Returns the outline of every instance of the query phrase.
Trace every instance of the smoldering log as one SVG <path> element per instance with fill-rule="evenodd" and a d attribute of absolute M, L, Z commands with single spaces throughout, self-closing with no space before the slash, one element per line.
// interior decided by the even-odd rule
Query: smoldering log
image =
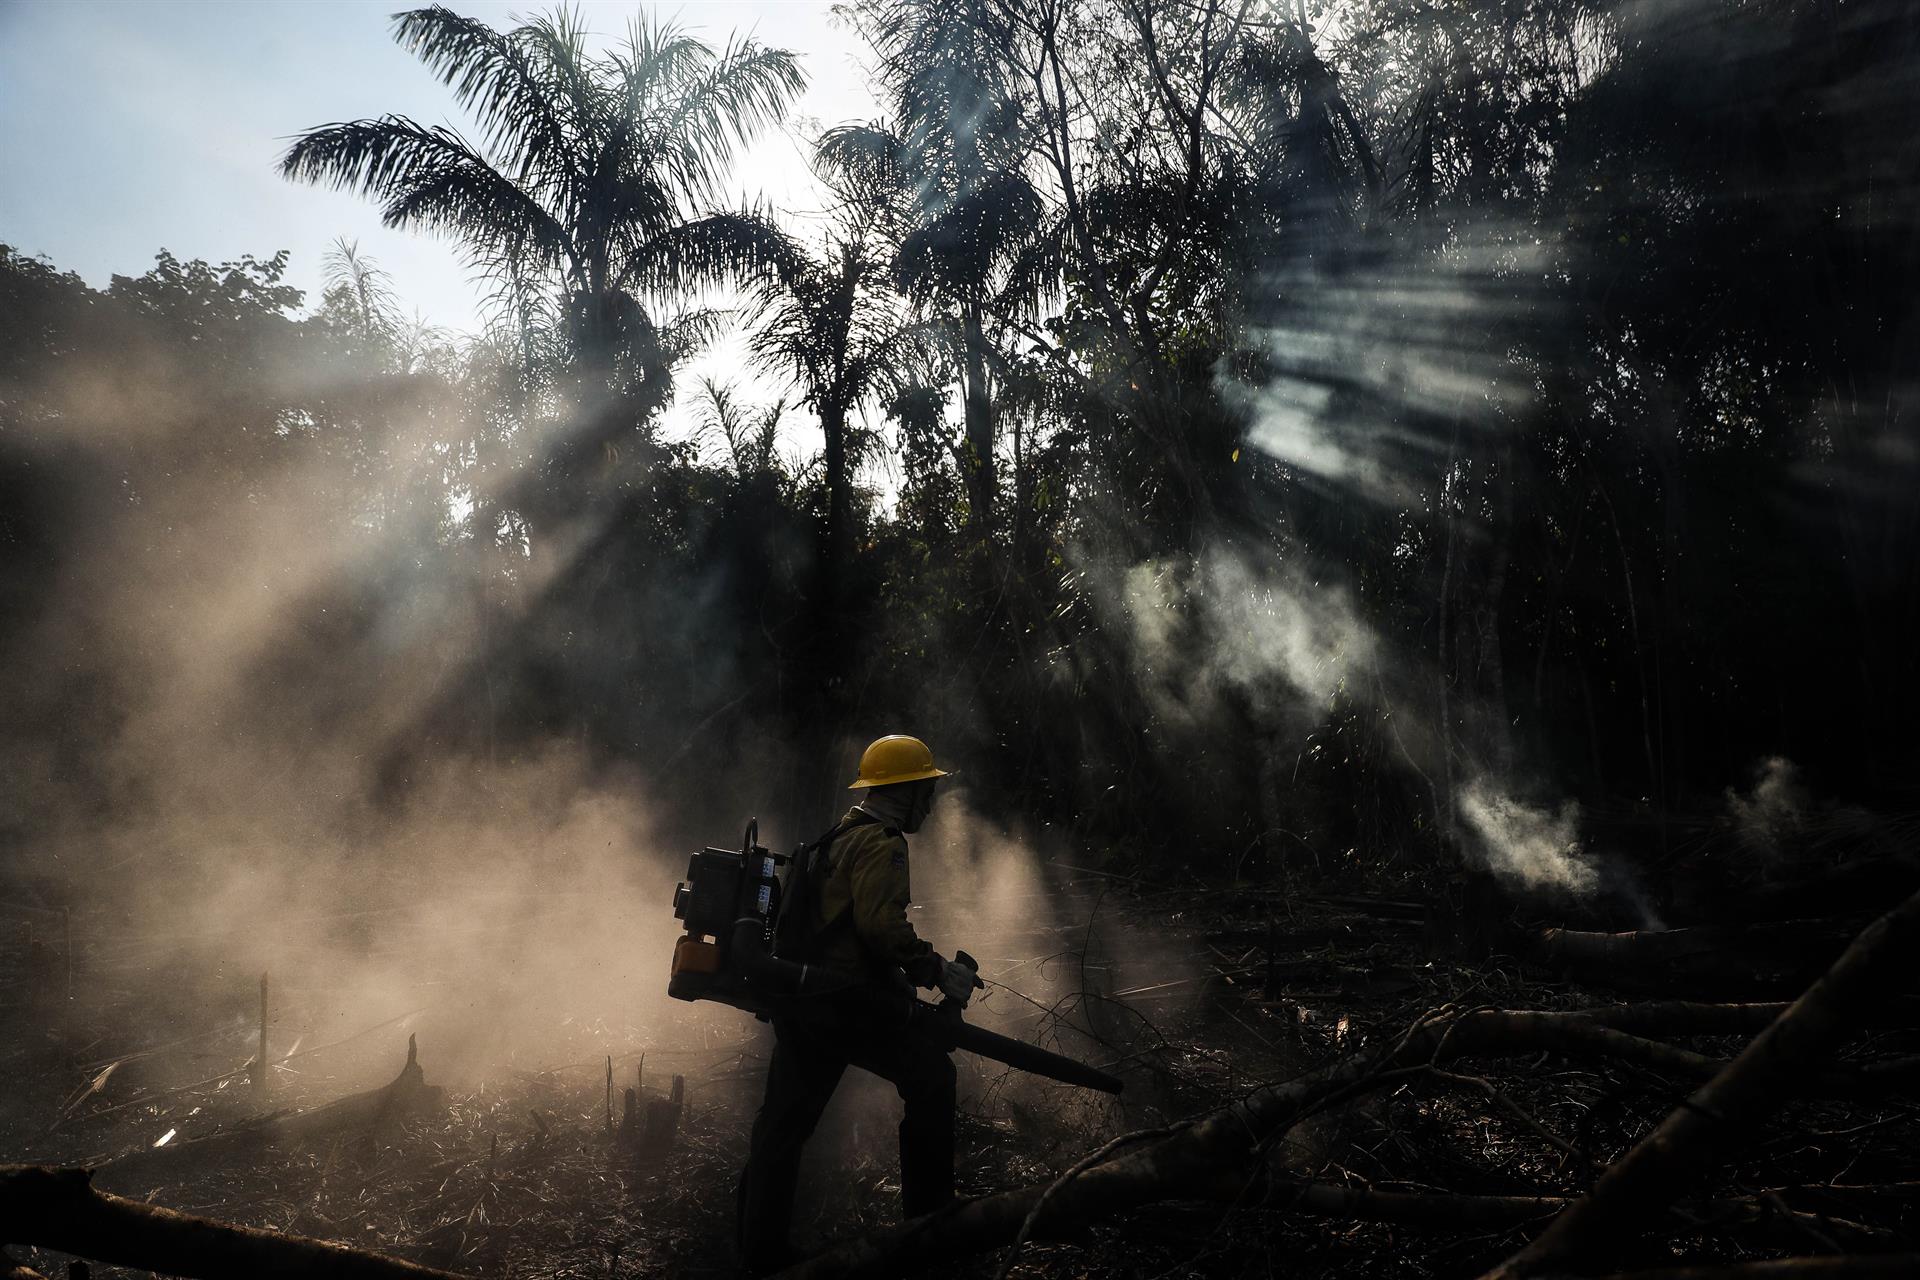
<path fill-rule="evenodd" d="M 1737 926 L 1712 925 L 1678 929 L 1599 932 L 1557 928 L 1542 929 L 1526 943 L 1526 953 L 1532 960 L 1592 985 L 1630 991 L 1728 993 L 1789 993 L 1803 988 L 1841 953 L 1866 919 L 1820 919 Z"/>
<path fill-rule="evenodd" d="M 215 1221 L 115 1196 L 93 1188 L 89 1170 L 0 1165 L 0 1238 L 134 1268 L 205 1280 L 254 1280 L 267 1274 L 287 1280 L 464 1280 L 456 1274 L 324 1241 Z"/>
<path fill-rule="evenodd" d="M 1667 1116 L 1658 1127 L 1605 1172 L 1588 1195 L 1555 1219 L 1543 1234 L 1488 1275 L 1489 1280 L 1508 1280 L 1545 1274 L 1575 1258 L 1589 1260 L 1607 1257 L 1721 1158 L 1723 1151 L 1746 1134 L 1809 1080 L 1871 1005 L 1912 982 L 1914 956 L 1920 952 L 1920 892 L 1865 929 L 1827 973 L 1747 1046 L 1734 1062 Z"/>

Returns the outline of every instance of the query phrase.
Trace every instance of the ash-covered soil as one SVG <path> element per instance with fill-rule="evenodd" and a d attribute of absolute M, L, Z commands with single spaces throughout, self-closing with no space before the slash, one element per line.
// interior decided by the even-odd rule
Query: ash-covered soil
<path fill-rule="evenodd" d="M 418 1009 L 352 1026 L 344 1012 L 288 988 L 271 1018 L 272 1082 L 257 1094 L 247 1065 L 257 1042 L 258 1006 L 240 974 L 230 1006 L 169 1009 L 163 1022 L 115 1001 L 113 981 L 78 952 L 72 974 L 43 930 L 5 946 L 0 1162 L 94 1167 L 99 1188 L 191 1213 L 342 1242 L 476 1275 L 582 1277 L 733 1275 L 733 1191 L 762 1081 L 771 1033 L 743 1013 L 651 1003 L 636 1017 L 561 1018 L 502 1053 L 476 1051 L 474 995 L 443 973 Z M 1046 1182 L 1117 1134 L 1175 1125 L 1274 1080 L 1389 1041 L 1419 1015 L 1440 1008 L 1568 1009 L 1614 1000 L 1497 957 L 1470 964 L 1440 956 L 1422 908 L 1391 892 L 1363 898 L 1158 886 L 1066 868 L 1018 924 L 964 937 L 993 983 L 969 1017 L 1115 1071 L 1128 1081 L 1119 1100 L 1040 1081 L 961 1054 L 959 1182 L 966 1196 Z M 1323 1183 L 1425 1193 L 1574 1195 L 1693 1087 L 1647 1068 L 1542 1055 L 1466 1063 L 1307 1119 L 1272 1147 L 1272 1168 Z M 1231 1202 L 1169 1199 L 1024 1248 L 1014 1274 L 1057 1276 L 1470 1276 L 1504 1257 L 1538 1228 L 1394 1224 L 1311 1215 L 1270 1188 Z M 1743 1147 L 1716 1184 L 1728 1195 L 1810 1184 L 1914 1184 L 1920 1109 L 1899 1094 L 1799 1104 Z M 892 1087 L 852 1070 L 810 1149 L 796 1219 L 803 1249 L 896 1220 L 898 1211 Z M 301 1113 L 394 1079 L 413 1036 L 426 1083 L 444 1092 L 408 1113 L 270 1141 L 252 1136 L 262 1117 Z M 1765 1256 L 1798 1231 L 1798 1252 L 1823 1252 L 1820 1230 L 1800 1215 L 1767 1232 L 1665 1234 L 1640 1258 Z M 1878 1207 L 1885 1243 L 1910 1238 L 1912 1198 Z M 965 912 L 936 898 L 917 910 L 922 933 L 936 938 Z M 648 1110 L 664 1130 L 675 1076 L 685 1092 L 670 1141 L 646 1136 Z M 15 1248 L 12 1257 L 48 1275 L 64 1275 L 65 1255 Z M 994 1275 L 1003 1251 L 951 1262 L 948 1275 Z M 1853 1053 L 1912 1051 L 1912 1033 L 1884 1032 Z M 1688 1048 L 1728 1057 L 1741 1041 L 1692 1038 Z M 634 1123 L 625 1123 L 627 1088 L 637 1091 Z"/>

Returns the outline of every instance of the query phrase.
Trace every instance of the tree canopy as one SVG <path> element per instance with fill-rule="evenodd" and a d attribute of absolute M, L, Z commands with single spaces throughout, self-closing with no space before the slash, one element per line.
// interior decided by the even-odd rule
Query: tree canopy
<path fill-rule="evenodd" d="M 438 7 L 398 14 L 393 30 L 474 121 L 475 138 L 392 115 L 313 128 L 287 150 L 284 173 L 373 198 L 389 224 L 453 236 L 497 286 L 498 327 L 471 341 L 410 327 L 374 265 L 342 245 L 326 297 L 304 315 L 279 257 L 180 263 L 96 289 L 44 262 L 0 253 L 0 646 L 22 670 L 61 652 L 65 678 L 8 695 L 8 724 L 36 726 L 73 711 L 107 735 L 154 711 L 145 684 L 172 659 L 122 624 L 83 647 L 62 591 L 75 567 L 140 548 L 108 600 L 171 581 L 202 608 L 224 607 L 202 553 L 232 532 L 206 512 L 274 502 L 297 476 L 307 538 L 247 544 L 297 589 L 232 642 L 261 683 L 332 691 L 226 722 L 241 738 L 333 733 L 363 749 L 383 792 L 402 793 L 425 760 L 508 754 L 560 737 L 667 790 L 729 777 L 801 828 L 816 821 L 849 745 L 908 725 L 964 764 L 976 805 L 1113 850 L 1239 873 L 1331 866 L 1370 850 L 1440 867 L 1475 842 L 1476 796 L 1580 801 L 1596 825 L 1662 850 L 1775 755 L 1831 791 L 1885 800 L 1911 791 L 1920 591 L 1914 414 L 1920 145 L 1911 129 L 1920 23 L 1903 5 L 1318 2 L 1288 7 L 1187 0 L 860 0 L 850 8 L 888 114 L 807 137 L 833 201 L 824 218 L 718 207 L 739 145 L 784 120 L 803 78 L 795 56 L 740 38 L 718 50 L 652 18 L 603 51 L 567 9 L 502 32 Z M 708 309 L 716 287 L 743 288 L 746 345 L 786 397 L 771 409 L 717 388 L 707 444 L 659 432 L 679 362 L 729 321 Z M 104 757 L 87 765 L 103 796 L 139 787 L 140 768 Z M 306 544 L 344 539 L 361 550 L 315 558 Z"/>

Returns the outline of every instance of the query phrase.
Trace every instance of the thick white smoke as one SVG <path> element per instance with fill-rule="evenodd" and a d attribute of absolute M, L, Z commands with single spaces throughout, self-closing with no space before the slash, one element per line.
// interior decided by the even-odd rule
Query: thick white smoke
<path fill-rule="evenodd" d="M 1555 810 L 1529 805 L 1502 793 L 1485 779 L 1476 779 L 1459 791 L 1458 812 L 1493 872 L 1530 888 L 1562 890 L 1580 894 L 1591 893 L 1599 883 L 1599 869 L 1578 841 L 1579 807 L 1569 800 Z"/>

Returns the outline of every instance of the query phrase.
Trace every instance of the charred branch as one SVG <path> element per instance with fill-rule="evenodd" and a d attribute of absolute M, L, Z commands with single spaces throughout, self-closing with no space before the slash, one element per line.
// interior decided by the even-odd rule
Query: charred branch
<path fill-rule="evenodd" d="M 1797 1257 L 1753 1262 L 1714 1264 L 1617 1273 L 1597 1280 L 1876 1280 L 1920 1274 L 1920 1254 L 1896 1255 L 1853 1255 Z"/>
<path fill-rule="evenodd" d="M 323 1241 L 214 1221 L 111 1195 L 92 1188 L 90 1171 L 29 1166 L 0 1166 L 0 1238 L 141 1269 L 204 1280 L 253 1280 L 266 1274 L 289 1280 L 459 1280 L 455 1274 Z"/>

